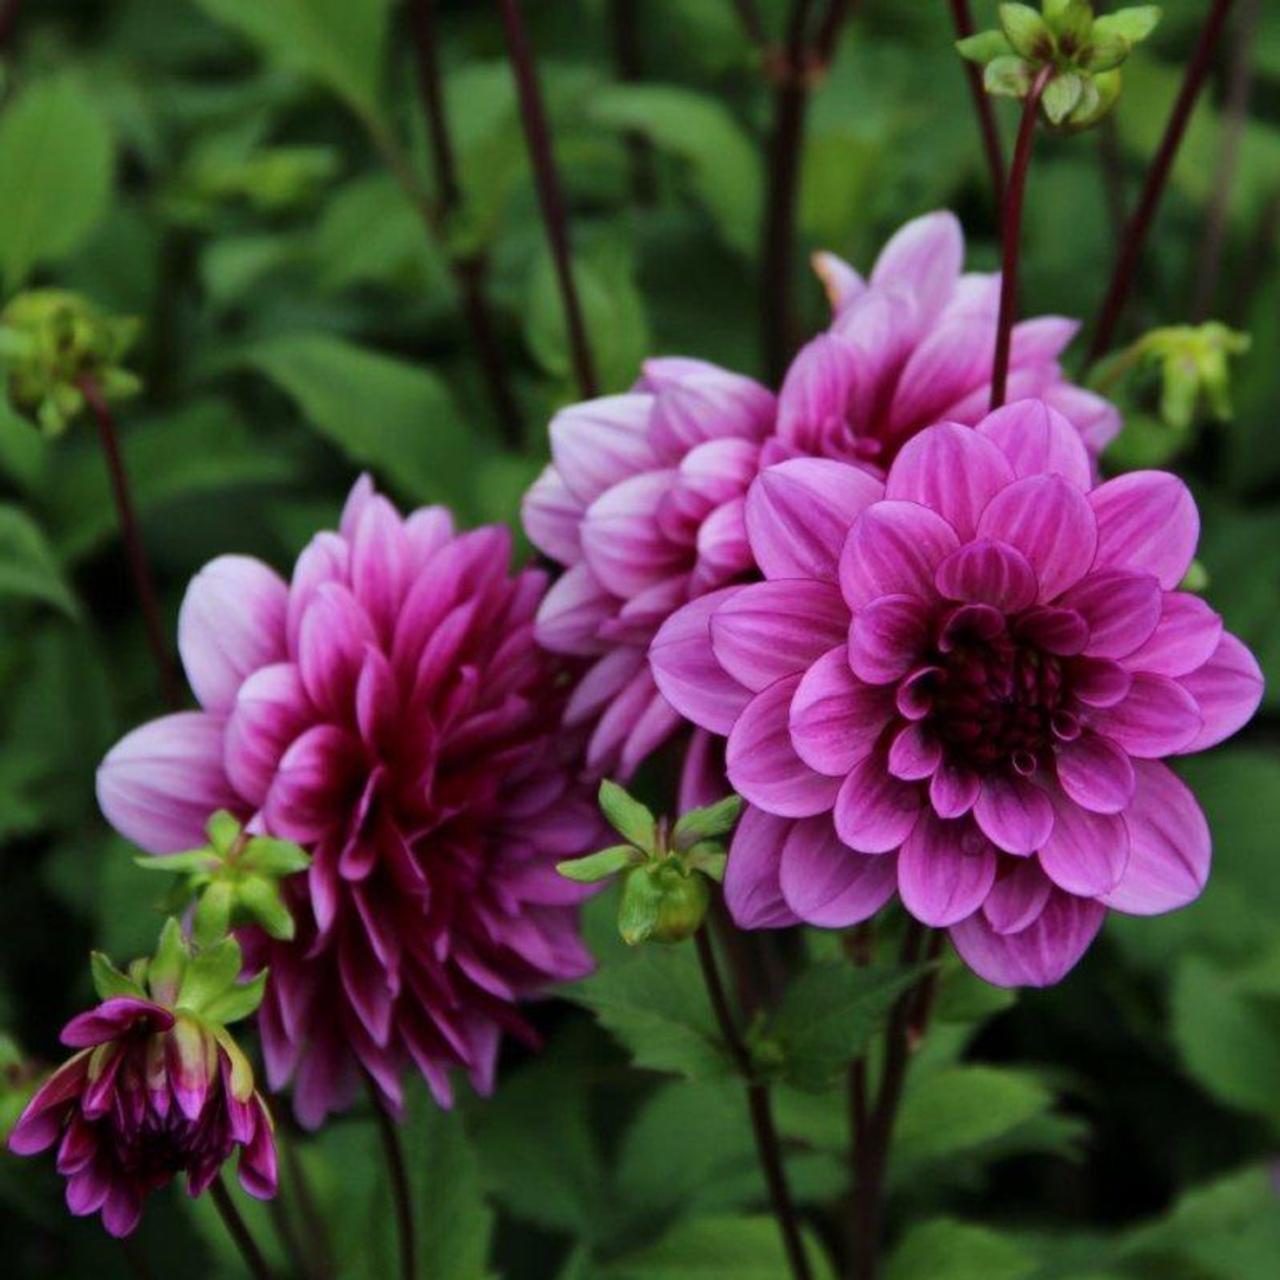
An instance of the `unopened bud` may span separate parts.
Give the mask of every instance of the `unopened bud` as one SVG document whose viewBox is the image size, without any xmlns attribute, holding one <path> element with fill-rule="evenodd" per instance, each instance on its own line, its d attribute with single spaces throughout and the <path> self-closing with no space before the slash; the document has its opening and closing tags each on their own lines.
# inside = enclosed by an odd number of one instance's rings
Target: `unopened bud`
<svg viewBox="0 0 1280 1280">
<path fill-rule="evenodd" d="M 631 946 L 650 941 L 670 943 L 684 940 L 696 933 L 704 920 L 710 901 L 709 889 L 705 876 L 681 866 L 677 860 L 671 859 L 662 864 L 634 867 L 625 878 L 619 915 L 619 930 L 624 941 Z"/>
</svg>

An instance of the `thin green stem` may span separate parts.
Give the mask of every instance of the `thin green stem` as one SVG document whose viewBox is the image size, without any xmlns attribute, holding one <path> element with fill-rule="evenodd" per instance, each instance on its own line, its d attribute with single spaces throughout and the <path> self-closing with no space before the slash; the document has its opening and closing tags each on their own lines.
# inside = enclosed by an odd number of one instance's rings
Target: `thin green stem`
<svg viewBox="0 0 1280 1280">
<path fill-rule="evenodd" d="M 397 1222 L 401 1280 L 416 1280 L 416 1244 L 409 1179 L 395 1119 L 390 1113 L 376 1084 L 369 1079 L 369 1089 L 384 1151 Z"/>
<path fill-rule="evenodd" d="M 220 1175 L 210 1184 L 209 1193 L 227 1230 L 237 1247 L 247 1267 L 256 1280 L 271 1280 L 272 1273 L 265 1258 L 248 1227 L 235 1205 Z"/>
</svg>

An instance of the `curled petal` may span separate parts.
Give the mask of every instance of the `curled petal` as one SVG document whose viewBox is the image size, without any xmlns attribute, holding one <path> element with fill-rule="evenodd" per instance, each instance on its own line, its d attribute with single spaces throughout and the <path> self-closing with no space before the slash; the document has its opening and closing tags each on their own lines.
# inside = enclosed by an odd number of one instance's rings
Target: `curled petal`
<svg viewBox="0 0 1280 1280">
<path fill-rule="evenodd" d="M 839 840 L 828 816 L 808 818 L 793 825 L 783 846 L 779 882 L 788 906 L 805 922 L 825 927 L 842 928 L 869 918 L 889 900 L 896 887 L 896 856 L 871 857 L 849 849 Z"/>
<path fill-rule="evenodd" d="M 846 646 L 841 645 L 827 652 L 801 677 L 790 677 L 795 696 L 790 705 L 790 737 L 797 755 L 816 771 L 834 778 L 843 777 L 853 765 L 870 751 L 893 712 L 893 691 L 890 687 L 868 685 L 854 676 L 849 666 Z"/>
<path fill-rule="evenodd" d="M 726 904 L 735 922 L 745 929 L 786 927 L 800 920 L 784 899 L 779 881 L 782 850 L 788 835 L 797 823 L 766 813 L 748 804 L 740 818 L 729 853 L 724 882 Z"/>
</svg>

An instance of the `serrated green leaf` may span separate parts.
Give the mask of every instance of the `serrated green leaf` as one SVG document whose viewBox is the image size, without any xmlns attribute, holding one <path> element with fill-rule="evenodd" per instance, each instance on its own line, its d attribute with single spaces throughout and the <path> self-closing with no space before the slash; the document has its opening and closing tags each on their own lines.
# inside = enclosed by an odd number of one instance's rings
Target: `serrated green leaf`
<svg viewBox="0 0 1280 1280">
<path fill-rule="evenodd" d="M 605 779 L 600 784 L 598 795 L 599 806 L 606 819 L 615 830 L 639 849 L 646 851 L 652 850 L 655 837 L 656 820 L 650 810 L 615 782 Z"/>
<path fill-rule="evenodd" d="M 582 858 L 556 863 L 556 869 L 559 874 L 578 883 L 594 883 L 607 878 L 638 860 L 639 854 L 633 846 L 628 844 L 612 846 Z"/>
<path fill-rule="evenodd" d="M 711 805 L 691 810 L 681 816 L 675 825 L 673 832 L 673 841 L 676 848 L 686 850 L 701 841 L 724 835 L 731 831 L 743 808 L 742 798 L 734 793 Z"/>
</svg>

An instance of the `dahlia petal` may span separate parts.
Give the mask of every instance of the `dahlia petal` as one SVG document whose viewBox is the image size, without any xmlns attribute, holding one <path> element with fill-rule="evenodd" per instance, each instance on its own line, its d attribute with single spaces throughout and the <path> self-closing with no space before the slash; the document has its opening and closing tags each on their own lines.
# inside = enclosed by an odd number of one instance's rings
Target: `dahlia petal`
<svg viewBox="0 0 1280 1280">
<path fill-rule="evenodd" d="M 1129 837 L 1124 818 L 1119 813 L 1091 811 L 1055 789 L 1048 792 L 1055 813 L 1052 831 L 1039 850 L 1036 858 L 1045 874 L 1063 891 L 1085 897 L 1100 897 L 1114 889 L 1121 879 L 1129 858 Z"/>
<path fill-rule="evenodd" d="M 1041 400 L 1022 400 L 1004 406 L 985 417 L 976 429 L 977 433 L 997 445 L 1007 458 L 1017 479 L 1046 474 L 1060 476 L 1085 493 L 1092 487 L 1093 477 L 1089 457 L 1078 430 L 1068 419 Z"/>
<path fill-rule="evenodd" d="M 897 382 L 889 410 L 893 438 L 897 439 L 907 430 L 918 424 L 938 421 L 944 417 L 949 406 L 961 401 L 972 388 L 986 379 L 992 364 L 995 339 L 994 320 L 961 315 L 943 319 L 925 335 L 909 354 Z"/>
<path fill-rule="evenodd" d="M 339 533 L 342 539 L 348 542 L 352 539 L 360 517 L 369 501 L 375 496 L 376 490 L 373 480 L 368 472 L 362 472 L 353 484 L 339 517 Z"/>
<path fill-rule="evenodd" d="M 776 404 L 774 394 L 755 380 L 704 361 L 676 358 L 655 358 L 644 362 L 645 383 L 656 395 L 649 428 L 649 442 L 661 456 L 673 459 L 709 440 L 734 437 L 756 441 L 767 434 L 773 422 Z"/>
<path fill-rule="evenodd" d="M 351 591 L 337 584 L 327 583 L 319 587 L 303 619 L 299 635 L 298 666 L 304 687 L 315 706 L 331 718 L 340 719 L 349 715 L 353 707 L 353 694 L 367 647 L 376 644 L 376 636 L 368 615 Z"/>
<path fill-rule="evenodd" d="M 937 567 L 934 580 L 937 591 L 947 598 L 963 602 L 988 604 L 1007 614 L 1017 613 L 1026 608 L 1036 599 L 1038 588 L 1035 572 L 1023 554 L 1006 543 L 984 538 L 968 543 L 947 556 Z"/>
<path fill-rule="evenodd" d="M 549 428 L 552 455 L 555 465 L 569 492 L 585 505 L 589 505 L 615 485 L 660 465 L 648 437 L 650 418 L 654 402 L 652 395 L 630 393 L 603 397 L 571 405 L 555 415 Z"/>
<path fill-rule="evenodd" d="M 890 687 L 869 685 L 858 679 L 849 668 L 847 646 L 837 645 L 812 664 L 804 674 L 779 681 L 772 689 L 789 682 L 794 695 L 790 702 L 790 740 L 796 754 L 807 766 L 831 778 L 841 778 L 870 751 L 894 710 L 893 691 Z M 735 757 L 731 740 L 730 761 Z M 787 816 L 806 816 L 798 813 Z"/>
<path fill-rule="evenodd" d="M 1070 675 L 1070 688 L 1077 699 L 1093 707 L 1107 707 L 1115 705 L 1126 697 L 1132 685 L 1132 674 L 1122 665 L 1110 659 L 1082 657 L 1072 661 L 1069 667 Z"/>
<path fill-rule="evenodd" d="M 1180 751 L 1193 752 L 1204 750 L 1232 735 L 1250 719 L 1260 703 L 1264 687 L 1263 675 L 1254 656 L 1238 638 L 1229 633 L 1223 633 L 1213 656 L 1201 666 L 1178 681 L 1181 687 L 1191 695 L 1203 720 L 1202 730 Z"/>
<path fill-rule="evenodd" d="M 309 729 L 296 739 L 283 756 L 267 797 L 264 810 L 268 829 L 281 837 L 305 843 L 319 838 L 340 822 L 352 800 L 352 783 L 363 766 L 363 754 L 357 741 L 334 725 L 322 724 Z"/>
<path fill-rule="evenodd" d="M 975 804 L 982 789 L 982 781 L 978 773 L 966 767 L 952 764 L 944 759 L 933 773 L 930 784 L 930 804 L 940 818 L 949 819 L 958 818 L 969 812 Z"/>
<path fill-rule="evenodd" d="M 95 1213 L 104 1205 L 111 1188 L 111 1181 L 95 1162 L 68 1179 L 65 1191 L 65 1202 L 71 1215 L 82 1217 Z"/>
<path fill-rule="evenodd" d="M 900 679 L 918 665 L 929 638 L 930 610 L 924 600 L 912 595 L 886 595 L 873 600 L 855 614 L 849 632 L 849 662 L 854 673 L 867 683 L 886 684 Z M 842 612 L 847 616 L 847 607 L 837 594 Z"/>
<path fill-rule="evenodd" d="M 907 724 L 894 737 L 888 755 L 888 767 L 891 774 L 905 781 L 914 781 L 926 779 L 932 776 L 942 763 L 942 748 L 936 737 L 932 735 L 926 727 L 917 722 Z"/>
<path fill-rule="evenodd" d="M 1080 614 L 1089 626 L 1089 640 L 1085 652 L 1094 657 L 1119 658 L 1132 653 L 1150 639 L 1160 620 L 1163 594 L 1156 579 L 1150 575 L 1116 571 L 1107 571 L 1087 576 L 1061 598 L 1059 604 Z"/>
<path fill-rule="evenodd" d="M 727 735 L 750 699 L 751 693 L 726 673 L 717 661 L 712 647 L 710 620 L 719 606 L 743 589 L 731 587 L 699 598 L 672 615 L 656 635 L 649 650 L 651 668 L 659 690 L 680 714 L 695 724 L 714 733 Z"/>
<path fill-rule="evenodd" d="M 696 543 L 697 557 L 692 577 L 693 589 L 697 591 L 713 590 L 728 583 L 754 566 L 746 529 L 744 496 L 725 503 L 714 510 L 699 526 Z"/>
<path fill-rule="evenodd" d="M 726 749 L 726 770 L 734 789 L 755 805 L 779 816 L 802 817 L 830 810 L 839 786 L 839 778 L 824 776 L 810 767 L 797 752 L 788 720 L 792 700 L 801 682 L 799 675 L 781 679 L 751 699 L 729 733 Z"/>
<path fill-rule="evenodd" d="M 130 1182 L 112 1181 L 101 1213 L 103 1225 L 109 1234 L 117 1238 L 124 1238 L 131 1234 L 136 1227 L 141 1215 L 142 1201 L 141 1194 Z"/>
<path fill-rule="evenodd" d="M 224 764 L 227 777 L 236 790 L 256 809 L 263 803 L 281 757 L 291 742 L 314 721 L 315 717 L 295 663 L 278 663 L 256 670 L 241 686 L 225 730 Z"/>
<path fill-rule="evenodd" d="M 998 986 L 1050 986 L 1061 980 L 1078 961 L 1101 928 L 1107 910 L 1095 900 L 1073 896 L 1054 889 L 1036 921 L 1019 932 L 1004 935 L 997 932 L 980 912 L 950 928 L 951 939 L 965 963 L 986 981 Z"/>
<path fill-rule="evenodd" d="M 296 660 L 302 620 L 319 587 L 325 583 L 347 584 L 349 579 L 350 547 L 346 540 L 331 531 L 322 531 L 316 535 L 298 557 L 289 587 L 286 621 L 286 638 L 289 657 Z"/>
<path fill-rule="evenodd" d="M 1029 781 L 1015 775 L 1006 776 L 992 775 L 983 779 L 981 790 L 974 804 L 973 813 L 978 824 L 989 839 L 1001 849 L 1012 854 L 1025 855 L 1037 851 L 1050 836 L 1054 821 L 1053 809 L 1045 793 Z"/>
<path fill-rule="evenodd" d="M 223 719 L 204 712 L 183 712 L 159 718 L 132 731 L 112 748 L 97 770 L 97 801 L 106 818 L 120 834 L 150 853 L 170 853 L 201 846 L 205 842 L 204 827 L 211 813 L 222 808 L 238 811 L 243 805 L 223 771 Z"/>
<path fill-rule="evenodd" d="M 867 285 L 862 277 L 851 265 L 835 254 L 825 251 L 817 251 L 810 259 L 812 268 L 821 281 L 833 313 L 838 313 L 857 297 L 865 292 Z"/>
<path fill-rule="evenodd" d="M 1140 672 L 1134 674 L 1130 690 L 1124 699 L 1112 706 L 1098 709 L 1091 714 L 1091 721 L 1096 729 L 1121 747 L 1131 756 L 1142 758 L 1156 758 L 1189 749 L 1201 733 L 1205 722 L 1196 699 L 1183 685 L 1166 677 Z"/>
<path fill-rule="evenodd" d="M 1184 592 L 1163 592 L 1160 620 L 1148 640 L 1125 656 L 1125 665 L 1134 670 L 1141 670 L 1172 677 L 1186 676 L 1208 661 L 1217 648 L 1223 633 L 1222 619 L 1200 597 Z"/>
<path fill-rule="evenodd" d="M 601 652 L 603 646 L 599 634 L 603 625 L 617 614 L 619 600 L 602 585 L 591 566 L 584 562 L 574 565 L 555 582 L 545 596 L 538 611 L 536 632 L 538 643 L 556 653 L 579 656 L 590 656 Z"/>
<path fill-rule="evenodd" d="M 859 387 L 866 382 L 865 360 L 858 348 L 836 334 L 824 333 L 811 340 L 798 352 L 787 370 L 778 398 L 777 436 L 807 452 L 819 452 L 832 432 L 844 426 L 849 408 Z"/>
<path fill-rule="evenodd" d="M 683 761 L 679 785 L 678 809 L 682 813 L 694 808 L 706 807 L 726 797 L 731 790 L 724 772 L 723 756 L 716 738 L 702 729 L 694 729 Z"/>
<path fill-rule="evenodd" d="M 81 1048 L 96 1046 L 118 1038 L 137 1024 L 151 1031 L 166 1031 L 173 1026 L 173 1015 L 150 1000 L 131 996 L 117 996 L 104 1001 L 94 1008 L 71 1019 L 62 1030 L 60 1037 L 62 1043 L 68 1047 Z"/>
<path fill-rule="evenodd" d="M 923 804 L 922 789 L 916 784 L 902 781 L 889 772 L 887 759 L 874 753 L 855 763 L 845 778 L 837 795 L 833 813 L 836 831 L 844 844 L 860 853 L 874 854 L 887 853 L 898 847 L 910 834 L 917 821 Z"/>
<path fill-rule="evenodd" d="M 677 473 L 669 470 L 648 471 L 622 481 L 600 495 L 588 509 L 580 529 L 583 555 L 601 583 L 615 594 L 625 597 L 643 590 L 682 570 L 687 553 L 685 548 L 670 541 L 662 531 L 657 517 L 660 504 L 670 490 Z"/>
<path fill-rule="evenodd" d="M 628 780 L 649 755 L 659 747 L 680 725 L 681 717 L 657 690 L 647 669 L 643 674 L 650 694 L 644 709 L 635 719 L 622 745 L 619 762 L 620 776 Z"/>
<path fill-rule="evenodd" d="M 407 565 L 410 579 L 416 579 L 426 566 L 454 537 L 455 529 L 452 514 L 447 508 L 440 506 L 419 508 L 403 521 L 408 558 Z"/>
<path fill-rule="evenodd" d="M 1039 475 L 1016 481 L 994 497 L 979 519 L 978 533 L 1010 544 L 1023 553 L 1037 575 L 1040 601 L 1050 601 L 1080 580 L 1093 563 L 1098 538 L 1094 518 L 1084 494 L 1058 475 Z"/>
<path fill-rule="evenodd" d="M 389 640 L 409 583 L 409 548 L 403 522 L 392 504 L 383 495 L 374 495 L 364 506 L 352 536 L 350 568 L 352 591 L 379 635 Z"/>
<path fill-rule="evenodd" d="M 729 596 L 716 610 L 710 620 L 711 644 L 721 668 L 747 689 L 758 692 L 783 676 L 802 672 L 819 657 L 841 641 L 848 624 L 848 610 L 834 584 L 803 579 L 791 581 L 769 581 L 752 584 Z"/>
<path fill-rule="evenodd" d="M 32 1096 L 10 1133 L 7 1144 L 10 1151 L 19 1156 L 37 1155 L 55 1143 L 61 1135 L 66 1107 L 78 1097 L 83 1089 L 87 1073 L 89 1053 L 82 1053 L 74 1056 L 54 1071 Z"/>
<path fill-rule="evenodd" d="M 252 672 L 285 656 L 285 621 L 289 588 L 271 568 L 247 556 L 222 555 L 205 566 L 190 583 L 179 612 L 178 645 L 186 675 L 203 709 L 220 714 L 229 711 L 241 682 Z"/>
<path fill-rule="evenodd" d="M 619 646 L 593 664 L 575 686 L 563 714 L 563 722 L 568 728 L 580 725 L 599 715 L 632 681 L 646 666 L 645 650 L 629 646 Z"/>
<path fill-rule="evenodd" d="M 980 515 L 992 497 L 1015 479 L 1013 469 L 1000 449 L 968 427 L 948 422 L 924 430 L 904 444 L 889 472 L 885 493 L 887 499 L 915 502 L 942 515 L 963 541 L 971 538 Z"/>
<path fill-rule="evenodd" d="M 237 1169 L 239 1181 L 246 1192 L 257 1199 L 271 1199 L 276 1193 L 278 1184 L 276 1150 L 272 1135 L 271 1126 L 262 1103 L 258 1101 L 250 1104 L 255 1107 L 257 1118 L 252 1137 L 242 1150 Z"/>
<path fill-rule="evenodd" d="M 1020 932 L 1033 923 L 1041 915 L 1054 885 L 1044 873 L 1035 859 L 1006 860 L 983 904 L 982 911 L 988 923 L 997 934 L 1011 934 Z"/>
<path fill-rule="evenodd" d="M 548 464 L 523 497 L 521 510 L 523 527 L 531 543 L 551 559 L 567 567 L 575 564 L 580 559 L 579 527 L 586 508 L 570 491 L 553 464 Z"/>
<path fill-rule="evenodd" d="M 937 211 L 909 221 L 894 234 L 881 250 L 870 276 L 870 284 L 876 288 L 896 286 L 909 292 L 915 298 L 923 324 L 937 315 L 954 291 L 963 264 L 964 240 L 959 220 L 950 211 Z"/>
<path fill-rule="evenodd" d="M 1109 739 L 1098 734 L 1086 731 L 1073 741 L 1059 743 L 1056 753 L 1056 773 L 1063 789 L 1071 799 L 1084 808 L 1098 814 L 1113 814 L 1121 812 L 1132 798 L 1134 787 L 1134 767 L 1128 755 Z"/>
<path fill-rule="evenodd" d="M 376 758 L 384 758 L 393 751 L 399 723 L 400 691 L 390 664 L 381 651 L 371 648 L 367 651 L 357 682 L 355 693 L 356 721 L 363 741 Z"/>
<path fill-rule="evenodd" d="M 1159 914 L 1186 905 L 1198 897 L 1208 879 L 1211 857 L 1211 840 L 1207 821 L 1191 790 L 1161 762 L 1139 760 L 1134 762 L 1137 783 L 1133 799 L 1123 815 L 1130 841 L 1130 858 L 1120 881 L 1103 899 L 1107 906 L 1129 914 L 1144 915 Z"/>
<path fill-rule="evenodd" d="M 856 612 L 880 596 L 907 594 L 928 600 L 934 597 L 934 575 L 939 564 L 959 546 L 956 534 L 949 524 L 935 512 L 911 502 L 881 501 L 868 508 L 850 528 L 839 561 L 840 586 L 850 608 Z"/>
<path fill-rule="evenodd" d="M 1124 423 L 1117 408 L 1103 397 L 1058 378 L 1042 390 L 1041 395 L 1050 407 L 1063 415 L 1079 433 L 1083 443 L 1092 457 L 1098 457 L 1119 433 Z"/>
<path fill-rule="evenodd" d="M 1038 606 L 1023 613 L 1017 620 L 1014 630 L 1019 637 L 1028 640 L 1039 650 L 1060 656 L 1075 656 L 1084 651 L 1089 641 L 1089 630 L 1084 618 L 1072 609 Z"/>
<path fill-rule="evenodd" d="M 1022 321 L 1014 326 L 1012 337 L 1011 366 L 1018 367 L 1026 365 L 1043 366 L 1051 365 L 1070 343 L 1080 328 L 1080 321 L 1067 317 L 1045 315 Z"/>
<path fill-rule="evenodd" d="M 1135 471 L 1106 482 L 1090 493 L 1088 501 L 1097 519 L 1097 566 L 1153 574 L 1165 590 L 1173 590 L 1187 573 L 1199 537 L 1199 518 L 1195 503 L 1184 482 L 1167 472 Z"/>
<path fill-rule="evenodd" d="M 842 928 L 870 918 L 890 899 L 896 887 L 896 856 L 872 857 L 849 850 L 838 838 L 828 815 L 795 822 L 782 845 L 779 883 L 788 906 L 802 921 L 823 927 Z"/>
<path fill-rule="evenodd" d="M 796 824 L 748 805 L 743 811 L 731 844 L 724 879 L 725 902 L 736 924 L 745 929 L 785 927 L 799 922 L 799 918 L 783 899 L 779 878 L 782 851 L 787 835 Z"/>
<path fill-rule="evenodd" d="M 882 484 L 860 469 L 827 459 L 799 458 L 766 468 L 752 484 L 746 500 L 746 528 L 754 557 L 766 578 L 812 578 L 835 582 L 844 539 L 854 518 L 882 495 Z"/>
<path fill-rule="evenodd" d="M 997 856 L 989 842 L 979 836 L 969 821 L 946 822 L 927 812 L 904 842 L 898 858 L 898 890 L 907 911 L 919 921 L 932 927 L 947 927 L 970 916 L 981 907 L 994 883 L 997 869 Z"/>
</svg>

